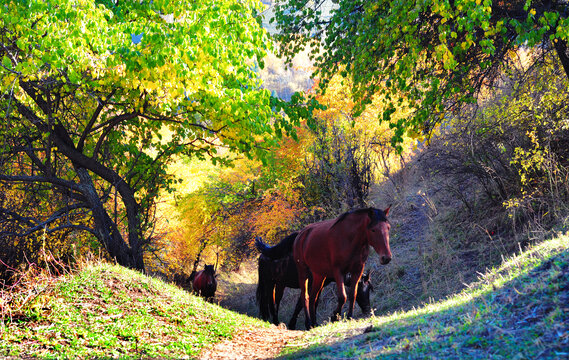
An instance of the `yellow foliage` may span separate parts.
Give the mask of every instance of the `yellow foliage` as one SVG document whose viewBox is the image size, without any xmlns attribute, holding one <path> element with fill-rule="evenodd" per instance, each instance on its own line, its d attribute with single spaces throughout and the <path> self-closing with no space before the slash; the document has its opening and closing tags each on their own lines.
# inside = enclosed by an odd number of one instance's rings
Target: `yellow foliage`
<svg viewBox="0 0 569 360">
<path fill-rule="evenodd" d="M 401 158 L 406 159 L 417 149 L 417 143 L 425 141 L 423 134 L 413 132 L 409 130 L 403 138 L 403 152 L 400 156 L 396 154 L 391 144 L 391 140 L 394 134 L 388 123 L 380 120 L 384 110 L 388 103 L 384 97 L 377 92 L 368 106 L 357 118 L 353 114 L 355 104 L 350 93 L 351 84 L 350 80 L 343 78 L 338 74 L 331 79 L 325 95 L 319 97 L 319 101 L 328 108 L 318 113 L 316 117 L 330 122 L 343 123 L 345 127 L 350 127 L 359 134 L 362 140 L 367 141 L 377 155 L 376 163 L 381 164 L 375 175 L 378 182 L 384 180 L 386 168 L 391 172 L 398 171 L 401 167 Z M 401 104 L 391 116 L 392 122 L 409 117 L 413 110 L 404 99 L 397 102 Z"/>
<path fill-rule="evenodd" d="M 251 216 L 251 221 L 252 231 L 256 236 L 260 236 L 274 243 L 278 242 L 283 236 L 283 234 L 291 232 L 295 225 L 297 220 L 303 209 L 298 202 L 285 200 L 280 194 L 275 192 L 264 196 L 259 205 Z"/>
</svg>

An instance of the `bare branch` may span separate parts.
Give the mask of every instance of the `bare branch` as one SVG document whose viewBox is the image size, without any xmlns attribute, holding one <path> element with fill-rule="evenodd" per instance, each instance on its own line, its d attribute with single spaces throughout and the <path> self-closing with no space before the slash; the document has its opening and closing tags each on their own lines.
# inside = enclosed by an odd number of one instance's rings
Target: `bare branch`
<svg viewBox="0 0 569 360">
<path fill-rule="evenodd" d="M 99 117 L 102 111 L 107 104 L 107 102 L 99 99 L 98 100 L 99 103 L 95 111 L 94 111 L 90 120 L 82 134 L 79 140 L 77 147 L 78 150 L 81 151 L 83 150 L 85 140 L 91 131 L 96 121 Z M 116 89 L 112 89 L 114 90 L 109 94 L 108 98 L 112 97 L 116 91 Z"/>
<path fill-rule="evenodd" d="M 47 233 L 51 233 L 56 229 L 60 229 L 72 227 L 76 227 L 87 228 L 87 227 L 81 225 L 77 225 L 69 224 L 59 226 L 54 229 L 47 229 L 48 225 L 58 220 L 63 216 L 74 210 L 80 209 L 84 209 L 89 208 L 87 204 L 83 203 L 76 203 L 62 208 L 54 212 L 47 220 L 37 223 L 33 226 L 28 229 L 24 232 L 20 233 L 14 232 L 4 232 L 0 234 L 5 235 L 22 237 L 27 236 L 35 232 L 45 229 Z M 32 220 L 36 220 L 36 219 L 25 217 L 10 211 L 4 211 L 5 209 L 0 208 L 0 214 L 5 213 L 15 217 L 20 220 L 24 220 L 27 224 L 32 225 Z M 91 229 L 92 232 L 95 231 Z"/>
<path fill-rule="evenodd" d="M 82 186 L 73 182 L 65 180 L 59 178 L 42 176 L 32 176 L 16 175 L 12 176 L 8 175 L 0 174 L 0 181 L 10 182 L 37 183 L 48 183 L 60 186 L 66 188 L 81 192 L 83 190 Z"/>
</svg>

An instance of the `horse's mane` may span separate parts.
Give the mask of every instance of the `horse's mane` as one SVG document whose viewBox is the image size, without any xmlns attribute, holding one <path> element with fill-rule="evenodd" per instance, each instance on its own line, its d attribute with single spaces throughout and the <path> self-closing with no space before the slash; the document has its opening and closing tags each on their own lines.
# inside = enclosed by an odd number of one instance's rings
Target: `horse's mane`
<svg viewBox="0 0 569 360">
<path fill-rule="evenodd" d="M 370 227 L 382 221 L 388 221 L 384 211 L 371 207 L 367 208 L 358 209 L 346 212 L 340 215 L 332 225 L 331 228 L 332 228 L 345 219 L 348 215 L 352 214 L 367 213 L 371 220 Z"/>
</svg>

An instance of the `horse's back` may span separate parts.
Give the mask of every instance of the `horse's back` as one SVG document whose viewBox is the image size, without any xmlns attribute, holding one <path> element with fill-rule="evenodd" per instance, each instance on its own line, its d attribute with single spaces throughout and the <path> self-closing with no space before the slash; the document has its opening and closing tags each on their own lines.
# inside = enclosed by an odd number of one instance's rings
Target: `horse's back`
<svg viewBox="0 0 569 360">
<path fill-rule="evenodd" d="M 255 245 L 259 252 L 263 255 L 273 260 L 281 259 L 289 255 L 292 251 L 293 245 L 298 232 L 293 232 L 287 236 L 277 244 L 271 247 L 264 243 L 260 237 L 255 238 Z"/>
<path fill-rule="evenodd" d="M 330 229 L 335 220 L 328 220 L 316 223 L 315 223 L 308 226 L 299 234 L 294 245 L 294 260 L 298 262 L 306 264 L 312 271 L 317 270 L 319 263 L 331 263 L 331 248 L 330 243 L 335 242 L 335 235 Z"/>
<path fill-rule="evenodd" d="M 369 250 L 365 245 L 366 243 L 358 244 L 359 241 L 365 241 L 356 234 L 361 231 L 353 231 L 357 228 L 364 226 L 362 222 L 343 215 L 341 223 L 336 219 L 327 220 L 307 226 L 299 235 L 294 245 L 294 259 L 300 264 L 306 265 L 311 271 L 327 277 L 334 276 L 334 271 L 341 270 L 342 272 L 349 271 L 356 263 L 360 264 L 366 261 Z"/>
</svg>

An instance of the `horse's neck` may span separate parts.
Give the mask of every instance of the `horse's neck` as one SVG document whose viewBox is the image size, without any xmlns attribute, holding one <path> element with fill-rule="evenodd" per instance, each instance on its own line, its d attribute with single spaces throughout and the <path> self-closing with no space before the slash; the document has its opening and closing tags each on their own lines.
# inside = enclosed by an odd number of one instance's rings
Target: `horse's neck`
<svg viewBox="0 0 569 360">
<path fill-rule="evenodd" d="M 346 219 L 339 225 L 343 226 L 344 230 L 346 233 L 346 238 L 357 246 L 367 246 L 369 249 L 370 243 L 366 235 L 366 228 L 368 223 L 360 215 L 355 222 L 355 224 Z"/>
<path fill-rule="evenodd" d="M 368 243 L 364 245 L 361 254 L 361 258 L 362 262 L 366 262 L 370 252 L 370 248 L 369 243 Z"/>
</svg>

